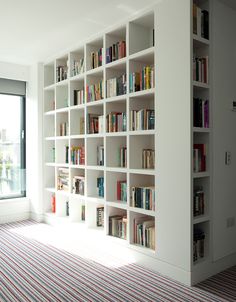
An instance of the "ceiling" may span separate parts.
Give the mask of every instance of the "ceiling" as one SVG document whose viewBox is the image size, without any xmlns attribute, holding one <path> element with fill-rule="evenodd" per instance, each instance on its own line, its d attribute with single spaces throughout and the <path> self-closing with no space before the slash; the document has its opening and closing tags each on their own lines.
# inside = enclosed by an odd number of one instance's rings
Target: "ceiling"
<svg viewBox="0 0 236 302">
<path fill-rule="evenodd" d="M 161 0 L 77 0 L 6 0 L 0 0 L 0 61 L 29 65 L 35 62 L 42 61 L 60 52 L 77 45 L 84 40 L 98 32 L 105 30 L 109 26 L 118 23 L 123 20 L 152 4 L 156 3 Z"/>
</svg>

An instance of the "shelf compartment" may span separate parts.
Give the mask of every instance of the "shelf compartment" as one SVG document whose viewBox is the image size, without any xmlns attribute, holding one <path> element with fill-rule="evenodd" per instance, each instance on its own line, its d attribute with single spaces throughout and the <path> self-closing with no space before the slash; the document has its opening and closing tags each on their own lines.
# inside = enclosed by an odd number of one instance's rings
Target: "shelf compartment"
<svg viewBox="0 0 236 302">
<path fill-rule="evenodd" d="M 154 14 L 155 13 L 151 12 L 129 23 L 129 55 L 136 53 L 154 46 L 155 42 L 154 34 Z"/>
<path fill-rule="evenodd" d="M 135 209 L 140 209 L 141 214 L 142 213 L 151 211 L 154 213 L 156 207 L 155 200 L 155 177 L 151 175 L 147 175 L 133 174 L 131 172 L 130 176 L 129 201 L 129 205 Z"/>
<path fill-rule="evenodd" d="M 69 140 L 67 139 L 60 139 L 62 140 L 57 140 L 56 143 L 55 147 L 56 153 L 55 159 L 57 164 L 69 164 L 70 159 Z"/>
<path fill-rule="evenodd" d="M 105 129 L 104 120 L 104 108 L 103 104 L 100 105 L 92 106 L 87 107 L 87 129 L 86 133 L 89 134 L 103 134 Z"/>
<path fill-rule="evenodd" d="M 44 146 L 44 161 L 47 163 L 53 163 L 54 165 L 55 161 L 55 141 L 51 140 L 47 141 L 45 141 Z"/>
<path fill-rule="evenodd" d="M 127 82 L 126 65 L 126 61 L 122 59 L 122 63 L 110 66 L 106 68 L 106 98 L 114 97 L 122 95 L 125 95 L 127 92 Z"/>
<path fill-rule="evenodd" d="M 70 209 L 69 196 L 64 195 L 57 192 L 56 195 L 56 213 L 55 213 L 57 217 L 67 217 L 69 218 Z"/>
<path fill-rule="evenodd" d="M 85 222 L 86 216 L 85 200 L 81 197 L 76 195 L 70 195 L 70 200 L 69 204 L 70 208 L 69 211 L 69 218 L 71 222 L 81 222 L 79 223 Z"/>
<path fill-rule="evenodd" d="M 106 175 L 106 200 L 119 205 L 127 205 L 128 188 L 127 187 L 127 175 L 126 173 L 114 172 L 108 172 L 107 170 Z"/>
<path fill-rule="evenodd" d="M 196 220 L 204 216 L 208 216 L 210 211 L 209 210 L 210 190 L 210 181 L 209 177 L 205 178 L 195 178 L 193 181 L 193 219 Z"/>
<path fill-rule="evenodd" d="M 57 86 L 56 89 L 56 109 L 68 108 L 69 104 L 68 89 L 68 85 L 65 85 L 61 86 Z"/>
<path fill-rule="evenodd" d="M 200 172 L 205 172 L 209 171 L 210 167 L 209 158 L 209 137 L 208 133 L 198 133 L 194 132 L 193 135 L 193 172 L 196 173 Z"/>
<path fill-rule="evenodd" d="M 104 149 L 104 141 L 103 137 L 94 138 L 96 137 L 92 138 L 87 138 L 87 150 L 89 150 L 89 155 L 86 160 L 88 166 L 104 166 L 104 156 L 105 158 Z"/>
<path fill-rule="evenodd" d="M 44 87 L 47 87 L 53 85 L 55 82 L 55 71 L 54 67 L 55 69 L 54 61 L 44 65 Z"/>
<path fill-rule="evenodd" d="M 68 67 L 69 69 L 68 55 L 66 55 L 61 57 L 56 60 L 56 83 L 62 82 L 66 80 L 67 80 L 68 76 Z"/>
<path fill-rule="evenodd" d="M 57 137 L 61 137 L 68 136 L 69 134 L 69 119 L 68 112 L 58 112 L 56 115 L 56 135 Z"/>
<path fill-rule="evenodd" d="M 123 209 L 117 208 L 115 207 L 107 206 L 107 222 L 108 226 L 107 231 L 108 232 L 107 234 L 111 236 L 126 240 L 128 237 L 128 226 L 127 211 Z"/>
<path fill-rule="evenodd" d="M 86 101 L 87 103 L 94 102 L 104 99 L 105 92 L 104 87 L 104 74 L 103 69 L 99 69 L 99 72 L 97 72 L 93 74 L 87 74 L 86 91 Z"/>
<path fill-rule="evenodd" d="M 127 53 L 126 48 L 126 26 L 121 26 L 123 27 L 118 28 L 115 30 L 111 31 L 105 35 L 105 41 L 106 49 L 105 56 L 106 60 L 106 64 L 117 61 L 120 59 L 125 58 Z"/>
<path fill-rule="evenodd" d="M 115 137 L 107 137 L 106 140 L 106 145 L 110 147 L 106 149 L 106 165 L 107 167 L 118 168 L 125 168 L 128 166 L 127 151 L 127 140 L 126 136 L 119 136 Z"/>
<path fill-rule="evenodd" d="M 109 133 L 122 132 L 127 130 L 127 119 L 126 104 L 126 100 L 120 100 L 116 102 L 110 102 L 106 104 L 106 132 Z"/>
<path fill-rule="evenodd" d="M 103 229 L 104 227 L 104 211 L 105 211 L 103 203 L 96 203 L 88 201 L 87 200 L 86 207 L 86 223 L 87 227 L 92 228 L 98 228 Z"/>
<path fill-rule="evenodd" d="M 44 187 L 49 188 L 54 188 L 55 191 L 55 180 L 56 182 L 55 173 L 55 167 L 51 166 L 45 166 L 44 175 Z"/>
<path fill-rule="evenodd" d="M 210 229 L 209 222 L 201 222 L 203 223 L 194 224 L 193 231 L 193 264 L 196 265 L 209 257 L 209 238 L 210 232 L 209 234 Z"/>
<path fill-rule="evenodd" d="M 72 169 L 71 167 L 70 180 L 70 184 L 71 192 L 73 195 L 82 197 L 85 196 L 86 192 L 85 191 L 85 183 L 86 185 L 85 178 L 85 170 L 83 169 L 73 167 Z"/>
<path fill-rule="evenodd" d="M 155 250 L 156 235 L 155 234 L 155 218 L 152 216 L 130 211 L 130 218 L 131 226 L 130 224 L 131 234 L 131 244 L 139 246 L 145 248 L 143 249 L 148 249 Z"/>
<path fill-rule="evenodd" d="M 85 69 L 84 52 L 84 47 L 81 47 L 74 51 L 69 54 L 70 64 L 70 74 L 71 78 L 72 78 L 84 73 Z"/>
<path fill-rule="evenodd" d="M 44 93 L 44 111 L 45 113 L 48 112 L 55 110 L 55 89 L 51 90 L 45 90 Z"/>
<path fill-rule="evenodd" d="M 52 115 L 48 115 L 44 116 L 44 137 L 54 137 L 55 135 L 55 116 L 54 114 Z"/>
<path fill-rule="evenodd" d="M 78 166 L 85 165 L 85 142 L 84 138 L 80 138 L 82 139 L 70 139 L 70 163 L 73 167 L 73 165 Z"/>
<path fill-rule="evenodd" d="M 55 214 L 55 212 L 53 213 L 52 213 L 52 210 L 56 209 L 55 208 L 55 207 L 53 208 L 52 204 L 54 199 L 54 203 L 55 201 L 55 192 L 47 191 L 49 190 L 44 190 L 43 195 L 44 202 L 43 203 L 43 207 L 44 213 L 47 212 L 51 212 L 52 214 L 56 215 Z"/>
<path fill-rule="evenodd" d="M 84 135 L 85 133 L 85 112 L 84 108 L 78 108 L 80 109 L 75 109 L 70 111 L 70 134 L 71 136 L 78 135 Z"/>
<path fill-rule="evenodd" d="M 100 37 L 95 40 L 91 41 L 91 42 L 86 44 L 86 70 L 88 71 L 92 69 L 96 69 L 96 68 L 101 66 L 104 64 L 103 59 L 104 56 L 103 51 L 103 37 Z M 93 55 L 94 52 L 94 57 Z"/>
<path fill-rule="evenodd" d="M 81 105 L 85 103 L 85 86 L 84 79 L 83 77 L 80 79 L 74 80 L 70 82 L 70 106 L 74 106 Z"/>
<path fill-rule="evenodd" d="M 130 148 L 129 152 L 130 156 L 130 168 L 133 169 L 143 169 L 145 170 L 154 169 L 155 165 L 155 160 L 154 139 L 154 135 L 137 135 L 133 136 L 130 136 Z"/>
<path fill-rule="evenodd" d="M 86 178 L 87 184 L 87 196 L 93 198 L 102 198 L 103 200 L 104 196 L 104 171 L 96 170 L 87 170 L 87 180 Z"/>
</svg>

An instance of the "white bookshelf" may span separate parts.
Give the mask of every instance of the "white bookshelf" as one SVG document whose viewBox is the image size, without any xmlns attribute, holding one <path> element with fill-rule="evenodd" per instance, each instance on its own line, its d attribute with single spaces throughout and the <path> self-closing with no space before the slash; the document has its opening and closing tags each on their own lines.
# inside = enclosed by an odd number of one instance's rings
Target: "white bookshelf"
<svg viewBox="0 0 236 302">
<path fill-rule="evenodd" d="M 155 49 L 153 45 L 154 15 L 154 11 L 151 10 L 137 18 L 105 33 L 77 48 L 44 64 L 44 149 L 44 210 L 47 221 L 63 218 L 73 222 L 84 223 L 87 227 L 101 229 L 105 235 L 111 234 L 109 216 L 122 215 L 126 224 L 126 230 L 122 230 L 126 244 L 136 250 L 152 255 L 157 253 L 156 243 L 157 230 L 155 233 L 151 249 L 137 244 L 134 238 L 134 220 L 147 221 L 152 220 L 155 227 L 157 214 L 156 210 L 131 206 L 131 187 L 155 187 L 155 168 L 147 169 L 142 167 L 142 149 L 155 150 L 156 129 L 140 130 L 132 130 L 130 124 L 131 110 L 141 111 L 143 109 L 154 110 L 156 106 L 156 84 L 139 91 L 131 92 L 129 88 L 130 84 L 130 73 L 139 72 L 146 66 L 153 66 L 155 75 Z M 126 92 L 119 95 L 107 97 L 106 84 L 109 80 L 120 77 L 126 74 Z M 122 131 L 106 131 L 107 116 L 116 112 L 126 114 L 126 128 L 123 123 Z M 111 62 L 107 62 L 106 49 L 116 43 L 125 40 L 125 50 L 126 54 Z M 89 101 L 87 86 L 94 85 L 100 83 L 103 93 L 102 97 L 94 101 Z M 73 179 L 76 175 L 85 177 L 84 194 L 72 194 L 73 184 Z M 84 163 L 72 163 L 71 147 L 84 147 Z M 68 175 L 68 191 L 59 190 L 57 183 L 57 178 L 62 168 Z M 98 133 L 93 133 L 91 120 L 94 115 L 103 116 L 103 129 Z M 92 69 L 91 58 L 91 53 L 96 52 L 103 47 L 102 65 Z M 118 200 L 117 186 L 119 181 L 126 182 L 126 200 Z M 97 207 L 104 207 L 104 227 L 97 226 Z M 104 165 L 98 165 L 97 150 L 104 145 Z M 99 196 L 97 188 L 98 178 L 104 178 L 104 196 Z M 84 89 L 84 101 L 75 103 L 74 91 L 80 91 Z M 54 194 L 56 199 L 56 211 L 52 214 L 51 205 L 51 199 Z M 121 165 L 120 152 L 126 152 L 126 165 Z M 76 68 L 82 60 L 84 65 L 80 73 L 76 73 Z M 82 221 L 82 206 L 85 207 L 85 221 Z M 69 202 L 69 216 L 66 209 L 66 202 Z M 120 151 L 121 147 L 127 150 Z M 118 184 L 125 187 L 125 184 Z M 66 148 L 68 153 L 66 157 Z"/>
<path fill-rule="evenodd" d="M 207 57 L 208 63 L 206 63 L 208 71 L 202 73 L 207 73 L 209 76 L 200 76 L 196 79 L 198 72 L 195 68 L 194 62 L 192 66 L 192 74 L 193 78 L 192 83 L 192 143 L 191 141 L 194 150 L 197 145 L 202 144 L 206 147 L 203 152 L 205 156 L 205 167 L 202 167 L 202 154 L 200 159 L 195 159 L 199 156 L 193 150 L 192 161 L 192 243 L 196 237 L 196 233 L 202 233 L 204 237 L 204 241 L 198 240 L 196 241 L 198 246 L 198 251 L 202 241 L 204 252 L 198 254 L 194 253 L 194 243 L 193 246 L 192 265 L 193 269 L 197 269 L 197 266 L 208 262 L 211 258 L 211 240 L 210 236 L 211 232 L 211 195 L 212 171 L 211 167 L 212 155 L 211 149 L 212 123 L 212 105 L 211 88 L 212 80 L 210 72 L 211 68 L 211 35 L 205 38 L 203 33 L 199 31 L 200 27 L 198 24 L 200 24 L 199 17 L 196 23 L 197 25 L 197 32 L 194 33 L 194 19 L 193 17 L 192 28 L 192 54 L 193 58 L 198 58 L 200 61 Z M 192 5 L 194 10 L 194 5 L 198 6 L 196 12 L 201 15 L 201 11 L 206 10 L 209 14 L 209 25 L 208 29 L 211 34 L 210 28 L 211 16 L 210 11 L 211 0 L 193 0 Z M 208 102 L 208 108 L 206 112 L 204 107 L 206 99 Z M 200 168 L 198 167 L 196 172 L 196 164 L 197 160 L 200 164 Z M 198 125 L 199 119 L 202 119 L 202 125 Z M 204 125 L 206 118 L 208 125 Z M 194 103 L 198 101 L 198 105 Z M 198 112 L 202 109 L 201 113 Z"/>
</svg>

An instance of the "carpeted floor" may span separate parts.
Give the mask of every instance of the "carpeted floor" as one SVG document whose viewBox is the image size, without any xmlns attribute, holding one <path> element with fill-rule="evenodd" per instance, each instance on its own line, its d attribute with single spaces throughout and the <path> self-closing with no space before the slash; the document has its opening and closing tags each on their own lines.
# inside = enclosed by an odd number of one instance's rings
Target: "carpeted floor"
<svg viewBox="0 0 236 302">
<path fill-rule="evenodd" d="M 122 301 L 173 301 L 177 302 L 192 301 L 200 301 L 204 302 L 213 301 L 236 301 L 236 266 L 211 278 L 195 287 L 188 287 L 137 265 L 131 264 L 114 268 L 110 268 L 91 260 L 86 259 L 56 248 L 51 245 L 45 244 L 12 231 L 16 228 L 33 225 L 37 223 L 30 221 L 26 221 L 18 223 L 0 225 L 0 302 L 25 302 L 64 301 L 68 302 L 77 301 Z"/>
</svg>

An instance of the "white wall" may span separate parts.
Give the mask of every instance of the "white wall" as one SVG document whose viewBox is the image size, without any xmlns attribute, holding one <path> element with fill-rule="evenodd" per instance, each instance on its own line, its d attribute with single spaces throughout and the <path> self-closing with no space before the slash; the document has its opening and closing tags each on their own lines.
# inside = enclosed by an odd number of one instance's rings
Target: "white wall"
<svg viewBox="0 0 236 302">
<path fill-rule="evenodd" d="M 213 114 L 213 205 L 213 259 L 216 260 L 236 252 L 236 225 L 232 227 L 227 227 L 227 219 L 233 217 L 236 223 L 236 112 L 232 112 L 230 109 L 231 102 L 236 100 L 236 36 L 235 32 L 236 26 L 236 12 L 218 0 L 213 1 L 213 54 Z M 231 151 L 232 159 L 231 165 L 225 165 L 225 151 Z"/>
</svg>

